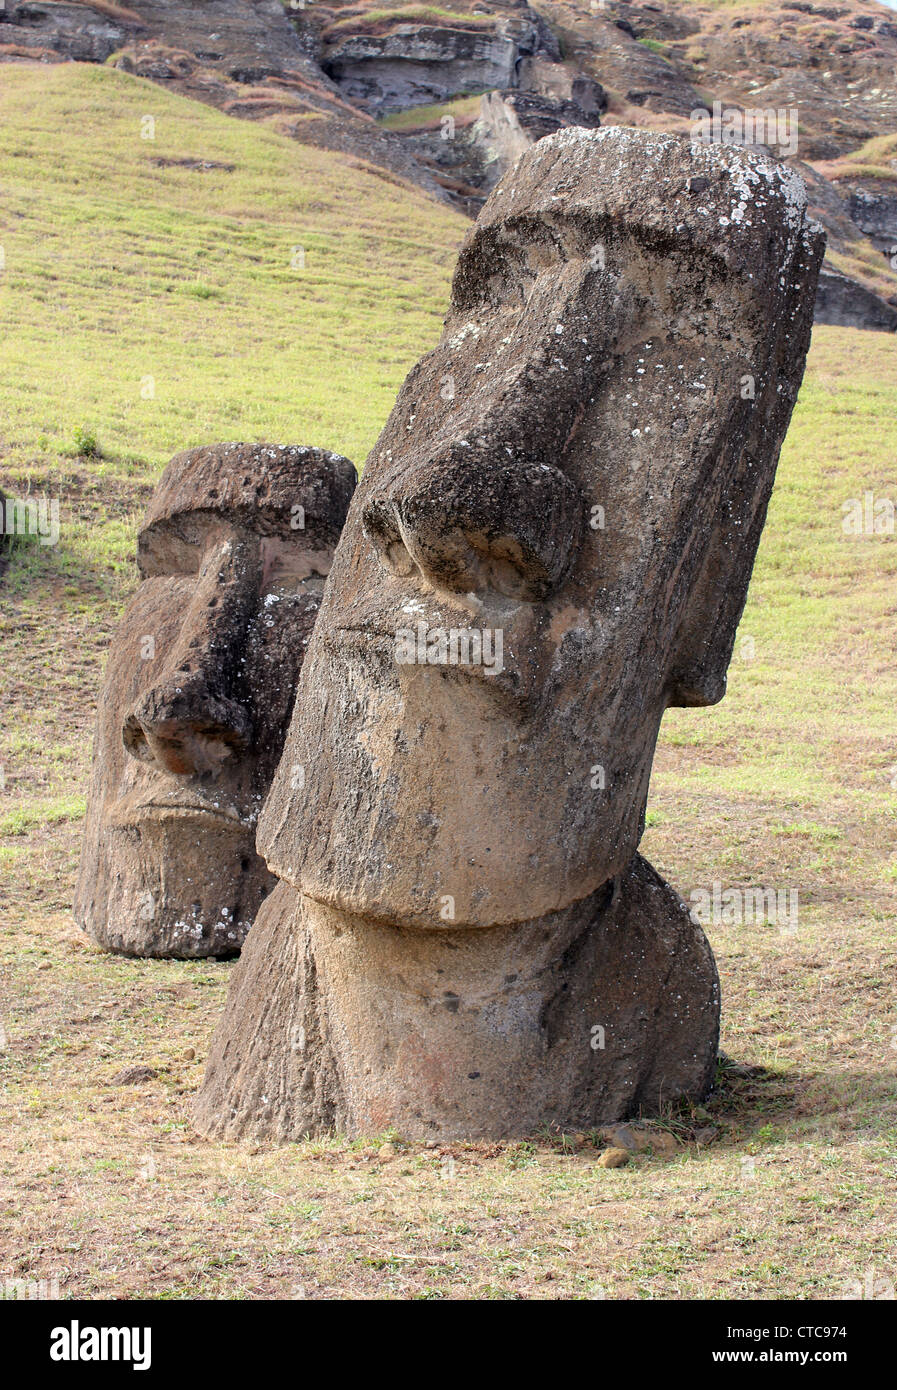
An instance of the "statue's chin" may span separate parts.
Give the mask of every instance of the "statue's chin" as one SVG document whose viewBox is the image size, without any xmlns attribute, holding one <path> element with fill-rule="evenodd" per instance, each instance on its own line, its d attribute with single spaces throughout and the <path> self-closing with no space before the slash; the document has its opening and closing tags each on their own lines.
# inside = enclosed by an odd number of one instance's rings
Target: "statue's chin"
<svg viewBox="0 0 897 1390">
<path fill-rule="evenodd" d="M 88 934 L 105 949 L 125 955 L 184 958 L 221 957 L 239 951 L 259 907 L 274 883 L 271 874 L 256 852 L 251 833 L 242 825 L 203 826 L 201 834 L 185 820 L 145 820 L 138 826 L 106 828 L 102 878 L 81 921 Z"/>
<path fill-rule="evenodd" d="M 126 955 L 183 959 L 227 956 L 240 950 L 252 921 L 253 914 L 240 910 L 233 912 L 209 901 L 207 896 L 191 898 L 183 892 L 189 885 L 177 886 L 166 880 L 166 896 L 162 898 L 159 882 L 140 880 L 133 883 L 116 885 L 115 893 L 105 905 L 100 901 L 95 904 L 89 920 L 83 924 L 93 939 L 107 950 Z"/>
<path fill-rule="evenodd" d="M 304 872 L 296 878 L 286 874 L 276 862 L 268 861 L 276 876 L 294 889 L 298 896 L 341 913 L 347 918 L 427 932 L 477 931 L 544 920 L 592 897 L 622 872 L 633 855 L 630 851 L 622 864 L 611 862 L 604 867 L 591 863 L 580 879 L 559 885 L 548 877 L 517 882 L 515 891 L 504 876 L 494 883 L 483 880 L 467 885 L 468 896 L 446 893 L 425 898 L 399 886 L 392 892 L 389 884 L 378 884 L 376 892 L 335 885 L 332 880 Z M 453 877 L 456 889 L 463 877 L 460 872 Z"/>
</svg>

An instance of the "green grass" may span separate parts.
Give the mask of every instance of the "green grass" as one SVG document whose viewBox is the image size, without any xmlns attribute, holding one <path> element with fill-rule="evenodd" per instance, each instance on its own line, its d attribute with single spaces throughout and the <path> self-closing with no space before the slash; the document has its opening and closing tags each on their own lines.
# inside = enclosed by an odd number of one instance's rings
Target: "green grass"
<svg viewBox="0 0 897 1390">
<path fill-rule="evenodd" d="M 897 135 L 875 136 L 857 149 L 837 160 L 817 163 L 817 167 L 831 180 L 870 181 L 888 184 L 897 183 Z M 892 189 L 886 188 L 881 192 L 890 193 Z"/>
<path fill-rule="evenodd" d="M 82 819 L 85 811 L 85 796 L 61 797 L 48 802 L 37 802 L 27 806 L 20 806 L 0 817 L 0 836 L 13 835 L 24 835 L 37 826 L 50 826 L 65 821 Z"/>
<path fill-rule="evenodd" d="M 897 668 L 882 645 L 893 622 L 893 595 L 897 581 L 897 536 L 849 536 L 842 531 L 843 503 L 868 491 L 896 500 L 892 460 L 897 452 L 897 345 L 892 335 L 825 328 L 815 329 L 809 368 L 787 439 L 723 701 L 709 711 L 670 710 L 664 720 L 664 743 L 686 741 L 692 755 L 687 770 L 677 766 L 676 776 L 732 792 L 799 798 L 805 809 L 830 807 L 834 798 L 851 800 L 857 813 L 873 806 L 894 817 L 897 801 L 883 773 L 897 747 Z M 733 743 L 735 755 L 721 765 L 719 749 Z"/>
<path fill-rule="evenodd" d="M 358 32 L 381 27 L 385 28 L 404 23 L 439 25 L 467 29 L 472 28 L 487 29 L 495 27 L 498 18 L 494 15 L 452 10 L 435 6 L 410 4 L 405 6 L 374 8 L 333 21 L 325 31 L 325 37 L 345 31 Z"/>
<path fill-rule="evenodd" d="M 152 477 L 176 450 L 233 437 L 313 444 L 338 450 L 362 463 L 410 365 L 437 335 L 448 279 L 466 221 L 409 187 L 406 191 L 332 154 L 296 144 L 262 124 L 239 121 L 111 68 L 67 64 L 42 68 L 5 65 L 0 93 L 0 157 L 5 171 L 0 230 L 6 269 L 0 273 L 0 441 L 6 470 L 46 463 L 63 455 L 86 420 L 113 464 L 139 459 Z M 231 173 L 155 162 L 192 159 L 235 165 Z"/>
<path fill-rule="evenodd" d="M 438 128 L 444 116 L 452 116 L 457 123 L 466 124 L 473 120 L 479 112 L 482 93 L 452 99 L 446 102 L 425 106 L 419 106 L 386 115 L 378 122 L 383 128 L 407 133 L 417 130 Z"/>
</svg>

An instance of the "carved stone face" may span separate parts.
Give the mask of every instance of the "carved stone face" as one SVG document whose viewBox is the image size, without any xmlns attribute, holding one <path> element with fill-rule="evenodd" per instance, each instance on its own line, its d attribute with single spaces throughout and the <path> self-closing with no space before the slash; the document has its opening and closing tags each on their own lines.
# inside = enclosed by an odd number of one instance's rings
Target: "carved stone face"
<svg viewBox="0 0 897 1390">
<path fill-rule="evenodd" d="M 273 871 L 311 897 L 365 917 L 423 927 L 481 926 L 530 920 L 585 897 L 626 867 L 640 839 L 656 736 L 666 706 L 708 704 L 719 700 L 796 385 L 787 352 L 804 352 L 811 314 L 805 289 L 821 251 L 821 235 L 806 219 L 800 179 L 761 154 L 624 130 L 570 131 L 536 144 L 498 187 L 461 251 L 443 338 L 410 374 L 368 463 L 348 518 L 306 665 L 286 750 L 260 825 L 259 845 Z M 290 768 L 304 768 L 304 791 L 290 788 Z"/>
<path fill-rule="evenodd" d="M 140 583 L 113 638 L 98 712 L 93 768 L 75 909 L 76 918 L 102 946 L 130 954 L 194 957 L 237 951 L 273 879 L 255 850 L 255 822 L 281 753 L 300 669 L 356 477 L 351 461 L 323 450 L 234 444 L 194 450 L 173 459 L 160 480 L 137 540 Z"/>
</svg>

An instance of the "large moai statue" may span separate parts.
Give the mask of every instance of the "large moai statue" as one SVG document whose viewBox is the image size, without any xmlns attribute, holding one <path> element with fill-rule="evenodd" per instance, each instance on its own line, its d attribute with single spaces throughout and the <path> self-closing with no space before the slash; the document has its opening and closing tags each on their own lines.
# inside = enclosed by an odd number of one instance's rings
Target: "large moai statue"
<svg viewBox="0 0 897 1390">
<path fill-rule="evenodd" d="M 78 923 L 104 948 L 129 955 L 189 957 L 232 955 L 239 947 L 274 879 L 254 848 L 258 813 L 277 766 L 293 707 L 298 676 L 357 476 L 350 460 L 317 448 L 227 444 L 193 450 L 174 457 L 161 477 L 138 535 L 139 584 L 114 635 L 99 703 L 90 789 L 74 912 Z"/>
<path fill-rule="evenodd" d="M 332 1129 L 354 1135 L 393 1126 L 410 1138 L 515 1135 L 549 1125 L 583 1128 L 706 1093 L 714 1076 L 719 1026 L 719 982 L 709 944 L 674 892 L 638 854 L 654 748 L 664 709 L 720 700 L 779 454 L 804 368 L 824 236 L 808 219 L 800 177 L 763 154 L 639 131 L 568 129 L 531 148 L 492 194 L 461 249 L 442 340 L 409 374 L 354 496 L 302 675 L 290 734 L 259 825 L 258 847 L 281 882 L 264 904 L 237 969 L 194 1113 L 203 1133 L 288 1139 Z"/>
</svg>

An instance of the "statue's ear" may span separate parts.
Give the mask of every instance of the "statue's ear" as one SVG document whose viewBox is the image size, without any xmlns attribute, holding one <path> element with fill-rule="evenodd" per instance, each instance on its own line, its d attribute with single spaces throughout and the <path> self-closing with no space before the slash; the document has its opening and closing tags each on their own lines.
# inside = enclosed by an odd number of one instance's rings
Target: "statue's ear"
<svg viewBox="0 0 897 1390">
<path fill-rule="evenodd" d="M 717 703 L 725 695 L 727 670 L 731 659 L 738 625 L 745 605 L 753 564 L 765 520 L 774 470 L 764 471 L 743 455 L 736 482 L 720 499 L 719 516 L 712 521 L 701 570 L 693 587 L 675 643 L 675 656 L 670 678 L 668 704 L 675 706 L 703 706 Z"/>
<path fill-rule="evenodd" d="M 805 292 L 808 279 L 813 286 L 825 248 L 825 233 L 814 223 L 808 223 L 794 246 L 789 264 L 778 273 L 780 308 L 771 318 L 775 334 L 770 340 L 761 324 L 752 351 L 747 353 L 751 385 L 763 383 L 752 405 L 744 444 L 729 475 L 720 479 L 715 505 L 711 508 L 707 541 L 675 641 L 668 685 L 669 704 L 687 706 L 715 704 L 726 692 L 726 676 L 766 515 L 782 442 L 786 434 L 800 382 L 794 380 L 793 361 L 802 361 L 810 341 L 815 297 Z M 737 438 L 737 427 L 728 434 L 730 440 Z"/>
</svg>

